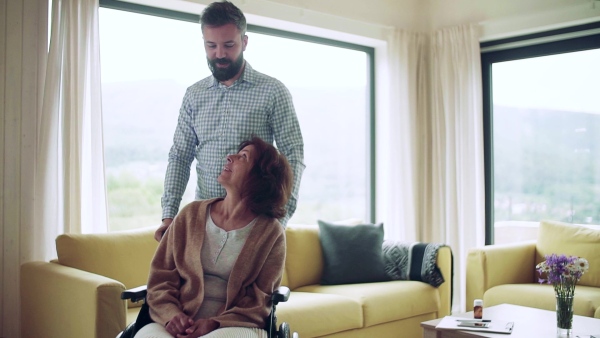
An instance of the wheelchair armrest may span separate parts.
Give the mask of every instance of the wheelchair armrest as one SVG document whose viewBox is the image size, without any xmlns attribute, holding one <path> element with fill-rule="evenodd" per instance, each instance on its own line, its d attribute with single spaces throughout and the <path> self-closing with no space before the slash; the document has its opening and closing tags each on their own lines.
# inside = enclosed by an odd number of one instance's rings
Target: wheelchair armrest
<svg viewBox="0 0 600 338">
<path fill-rule="evenodd" d="M 147 293 L 147 289 L 146 285 L 143 285 L 138 287 L 126 290 L 121 293 L 121 299 L 131 299 L 132 302 L 137 302 L 145 299 Z"/>
<path fill-rule="evenodd" d="M 121 299 L 131 299 L 133 303 L 144 299 L 147 293 L 147 289 L 146 285 L 126 290 L 121 293 Z M 272 301 L 276 304 L 280 302 L 285 302 L 289 299 L 290 293 L 290 289 L 285 286 L 281 286 L 274 291 L 271 297 Z"/>
<path fill-rule="evenodd" d="M 275 305 L 279 303 L 280 302 L 286 302 L 289 298 L 290 294 L 290 290 L 288 287 L 284 286 L 280 286 L 278 289 L 274 290 L 274 291 L 271 297 L 272 300 Z"/>
</svg>

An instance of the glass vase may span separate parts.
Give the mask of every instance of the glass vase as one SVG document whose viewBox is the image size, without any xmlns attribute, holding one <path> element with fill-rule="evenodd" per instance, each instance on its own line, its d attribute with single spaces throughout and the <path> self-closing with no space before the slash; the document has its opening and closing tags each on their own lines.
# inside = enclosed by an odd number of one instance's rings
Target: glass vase
<svg viewBox="0 0 600 338">
<path fill-rule="evenodd" d="M 572 330 L 573 308 L 573 296 L 562 296 L 556 295 L 556 306 L 557 328 L 557 337 L 572 337 Z"/>
</svg>

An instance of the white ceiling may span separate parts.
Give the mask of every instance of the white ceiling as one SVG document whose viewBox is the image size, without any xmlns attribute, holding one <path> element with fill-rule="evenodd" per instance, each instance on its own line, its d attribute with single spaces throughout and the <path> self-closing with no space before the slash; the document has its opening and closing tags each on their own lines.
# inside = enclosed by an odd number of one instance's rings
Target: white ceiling
<svg viewBox="0 0 600 338">
<path fill-rule="evenodd" d="M 230 0 L 242 9 L 251 23 L 277 28 L 284 26 L 289 30 L 310 34 L 323 35 L 324 33 L 308 32 L 312 29 L 323 29 L 371 39 L 384 40 L 389 27 L 418 32 L 431 32 L 440 29 L 465 24 L 478 24 L 481 30 L 480 39 L 484 41 L 584 23 L 600 21 L 600 0 Z M 186 10 L 199 14 L 203 7 L 216 0 L 124 0 L 126 1 L 150 4 L 161 7 Z M 335 38 L 342 40 L 346 39 L 338 34 Z"/>
<path fill-rule="evenodd" d="M 357 0 L 353 1 L 343 0 L 267 0 L 267 1 L 286 5 L 303 9 L 385 26 L 413 29 L 419 31 L 430 31 L 435 29 L 467 23 L 477 23 L 517 17 L 525 17 L 550 13 L 573 11 L 575 9 L 592 9 L 595 1 L 597 9 L 589 15 L 600 15 L 600 1 L 590 0 Z"/>
</svg>

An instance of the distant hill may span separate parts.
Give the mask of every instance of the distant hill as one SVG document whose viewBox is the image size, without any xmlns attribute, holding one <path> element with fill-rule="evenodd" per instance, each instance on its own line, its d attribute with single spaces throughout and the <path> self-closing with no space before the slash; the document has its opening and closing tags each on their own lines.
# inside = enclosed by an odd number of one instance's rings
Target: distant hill
<svg viewBox="0 0 600 338">
<path fill-rule="evenodd" d="M 103 85 L 103 107 L 106 163 L 109 171 L 124 166 L 130 166 L 134 163 L 164 163 L 157 166 L 156 177 L 162 177 L 178 116 L 180 106 L 186 87 L 171 80 L 138 82 L 112 83 Z M 367 104 L 364 100 L 365 92 L 363 88 L 329 90 L 306 88 L 289 88 L 292 93 L 305 144 L 305 163 L 307 167 L 302 186 L 318 185 L 323 189 L 330 185 L 325 183 L 340 177 L 351 175 L 350 181 L 364 181 L 367 163 L 355 163 L 350 167 L 346 154 L 340 159 L 340 154 L 351 152 L 355 161 L 365 156 L 368 141 L 366 137 L 368 115 Z M 315 190 L 305 189 L 307 195 Z M 311 176 L 316 181 L 311 184 Z M 360 189 L 364 189 L 364 184 L 360 184 Z"/>
</svg>

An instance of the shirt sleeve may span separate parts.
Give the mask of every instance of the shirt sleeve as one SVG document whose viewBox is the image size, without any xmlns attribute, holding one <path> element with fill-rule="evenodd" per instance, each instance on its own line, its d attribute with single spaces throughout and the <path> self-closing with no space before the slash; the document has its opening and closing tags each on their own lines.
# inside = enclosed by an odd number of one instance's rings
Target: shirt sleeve
<svg viewBox="0 0 600 338">
<path fill-rule="evenodd" d="M 190 176 L 190 167 L 194 159 L 195 150 L 198 143 L 198 139 L 193 126 L 193 119 L 191 115 L 189 88 L 184 97 L 180 111 L 177 125 L 173 139 L 173 144 L 170 150 L 168 158 L 168 164 L 164 182 L 164 192 L 161 199 L 162 211 L 162 218 L 173 218 L 177 213 Z"/>
<path fill-rule="evenodd" d="M 296 209 L 299 193 L 299 189 L 303 172 L 305 168 L 304 159 L 304 146 L 303 139 L 300 127 L 294 107 L 292 97 L 288 89 L 280 82 L 273 92 L 273 107 L 272 122 L 274 138 L 278 148 L 285 156 L 292 167 L 293 175 L 293 186 L 292 193 L 286 206 L 287 212 L 286 216 L 280 220 L 281 224 L 285 227 L 288 221 L 293 215 Z"/>
</svg>

